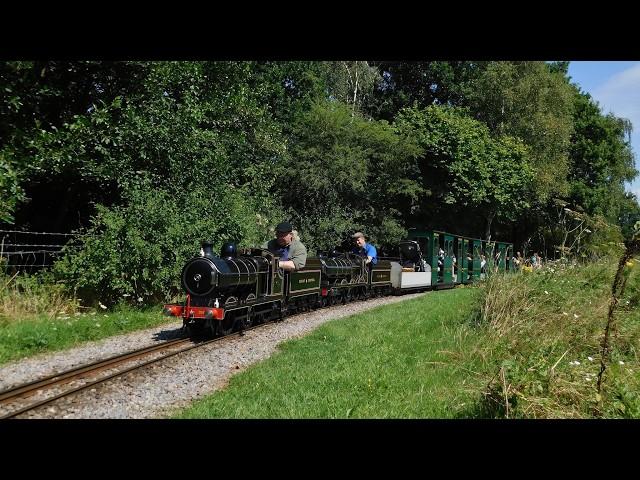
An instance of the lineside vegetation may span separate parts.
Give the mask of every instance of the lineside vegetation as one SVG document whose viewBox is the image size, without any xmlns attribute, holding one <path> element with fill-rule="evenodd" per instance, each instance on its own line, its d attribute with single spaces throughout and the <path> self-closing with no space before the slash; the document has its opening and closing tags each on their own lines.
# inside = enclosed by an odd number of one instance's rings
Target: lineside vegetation
<svg viewBox="0 0 640 480">
<path fill-rule="evenodd" d="M 61 350 L 75 346 L 87 341 L 96 340 L 119 334 L 151 327 L 170 321 L 163 317 L 158 306 L 137 308 L 122 303 L 109 311 L 99 308 L 80 307 L 77 297 L 70 297 L 63 292 L 62 286 L 42 278 L 42 275 L 17 275 L 0 277 L 0 364 L 42 353 Z"/>
</svg>

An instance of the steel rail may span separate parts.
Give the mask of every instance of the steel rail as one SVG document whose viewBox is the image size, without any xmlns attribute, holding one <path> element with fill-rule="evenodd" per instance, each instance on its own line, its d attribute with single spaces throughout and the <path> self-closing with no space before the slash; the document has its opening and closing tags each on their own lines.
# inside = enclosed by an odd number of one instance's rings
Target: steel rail
<svg viewBox="0 0 640 480">
<path fill-rule="evenodd" d="M 69 383 L 84 374 L 96 373 L 142 356 L 168 349 L 182 343 L 194 342 L 189 338 L 181 338 L 146 347 L 85 365 L 11 388 L 0 393 L 0 405 L 15 402 L 18 398 L 23 399 L 44 388 L 49 388 L 60 383 Z M 150 365 L 187 351 L 237 336 L 242 336 L 246 332 L 272 324 L 317 308 L 297 312 L 293 315 L 285 313 L 279 320 L 268 321 L 242 329 L 220 337 L 200 342 L 183 349 L 125 369 L 65 391 L 57 395 L 50 397 L 0 416 L 0 419 L 12 418 L 26 412 L 107 381 L 111 379 Z M 335 305 L 326 305 L 330 309 Z"/>
<path fill-rule="evenodd" d="M 0 393 L 0 404 L 5 403 L 17 397 L 21 397 L 28 396 L 41 388 L 51 386 L 82 374 L 98 370 L 102 367 L 107 367 L 111 365 L 149 353 L 167 348 L 169 346 L 190 341 L 187 339 L 176 339 L 162 344 L 149 346 L 97 361 L 93 363 L 87 364 L 65 371 L 57 373 L 35 380 L 31 382 L 15 386 Z"/>
<path fill-rule="evenodd" d="M 27 392 L 27 396 L 33 395 L 34 390 L 51 387 L 56 384 L 64 382 L 69 383 L 79 376 L 85 374 L 96 373 L 107 368 L 112 368 L 120 364 L 141 356 L 161 351 L 176 346 L 181 343 L 189 343 L 192 339 L 180 339 L 141 349 L 102 361 L 87 365 L 43 379 L 15 387 L 2 393 L 4 396 L 0 401 L 6 404 L 18 398 L 24 398 L 25 394 L 17 391 Z M 2 415 L 0 419 L 9 419 L 26 412 L 107 381 L 114 378 L 161 361 L 184 352 L 235 336 L 242 335 L 246 332 L 266 325 L 270 322 L 257 325 L 220 337 L 197 343 L 188 347 L 125 369 L 65 391 L 59 394 L 42 400 Z M 58 376 L 65 376 L 57 380 Z M 50 383 L 45 383 L 48 379 Z M 11 391 L 15 393 L 10 395 Z"/>
</svg>

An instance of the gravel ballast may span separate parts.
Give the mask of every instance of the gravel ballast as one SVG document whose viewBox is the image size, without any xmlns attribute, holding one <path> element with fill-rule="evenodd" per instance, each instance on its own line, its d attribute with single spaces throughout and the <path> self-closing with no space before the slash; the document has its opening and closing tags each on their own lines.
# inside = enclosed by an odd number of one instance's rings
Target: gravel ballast
<svg viewBox="0 0 640 480">
<path fill-rule="evenodd" d="M 273 322 L 261 328 L 246 332 L 244 336 L 236 336 L 177 355 L 154 365 L 125 375 L 22 415 L 18 418 L 103 418 L 122 419 L 165 418 L 178 408 L 187 406 L 194 400 L 224 387 L 232 376 L 251 365 L 269 357 L 283 341 L 301 337 L 328 321 L 346 317 L 383 305 L 405 301 L 425 294 L 420 293 L 394 297 L 386 297 L 322 309 L 289 317 L 281 322 Z M 68 369 L 177 337 L 181 326 L 181 320 L 154 328 L 109 338 L 57 353 L 40 355 L 0 367 L 0 391 Z"/>
</svg>

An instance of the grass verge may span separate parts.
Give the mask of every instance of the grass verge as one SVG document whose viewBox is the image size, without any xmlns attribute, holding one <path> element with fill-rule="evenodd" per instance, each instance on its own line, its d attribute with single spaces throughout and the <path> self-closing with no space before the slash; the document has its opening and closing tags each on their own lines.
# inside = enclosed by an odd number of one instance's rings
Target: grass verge
<svg viewBox="0 0 640 480">
<path fill-rule="evenodd" d="M 484 292 L 478 343 L 464 354 L 465 362 L 483 358 L 483 375 L 473 379 L 481 396 L 473 410 L 467 412 L 468 416 L 523 418 L 640 418 L 640 370 L 638 360 L 638 348 L 640 344 L 640 279 L 636 267 L 629 265 L 625 274 L 628 279 L 626 291 L 616 310 L 614 332 L 611 339 L 611 359 L 604 374 L 602 397 L 597 396 L 597 376 L 600 369 L 601 346 L 617 259 L 609 259 L 585 266 L 558 265 L 528 274 L 492 277 L 483 287 Z M 601 397 L 604 410 L 597 405 Z"/>
<path fill-rule="evenodd" d="M 121 307 L 107 313 L 101 313 L 95 312 L 51 317 L 47 315 L 40 315 L 18 321 L 0 320 L 0 364 L 37 354 L 65 349 L 78 345 L 86 341 L 97 340 L 119 334 L 151 327 L 168 322 L 167 318 L 162 316 L 159 308 L 155 307 L 142 310 L 125 307 Z"/>
<path fill-rule="evenodd" d="M 460 365 L 455 352 L 465 350 L 471 340 L 473 330 L 468 321 L 478 309 L 479 288 L 459 288 L 454 290 L 432 293 L 403 303 L 379 307 L 364 313 L 326 323 L 305 338 L 283 343 L 277 353 L 267 360 L 233 377 L 227 388 L 197 402 L 189 408 L 177 413 L 178 418 L 454 418 L 476 396 L 475 392 L 465 387 L 474 365 Z"/>
<path fill-rule="evenodd" d="M 160 306 L 141 309 L 124 304 L 108 311 L 80 306 L 80 299 L 68 296 L 61 284 L 55 283 L 48 271 L 33 275 L 27 275 L 22 273 L 11 275 L 0 275 L 0 364 L 41 353 L 60 350 L 72 347 L 86 341 L 96 340 L 119 334 L 151 327 L 168 322 L 167 318 L 162 316 Z"/>
</svg>

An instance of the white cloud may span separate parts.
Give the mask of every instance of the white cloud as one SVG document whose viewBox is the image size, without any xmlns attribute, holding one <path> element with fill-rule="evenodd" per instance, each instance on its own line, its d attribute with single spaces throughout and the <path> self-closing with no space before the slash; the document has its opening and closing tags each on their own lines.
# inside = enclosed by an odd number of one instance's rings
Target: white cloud
<svg viewBox="0 0 640 480">
<path fill-rule="evenodd" d="M 637 65 L 611 76 L 605 83 L 595 89 L 592 94 L 593 98 L 598 101 L 604 113 L 612 112 L 616 116 L 630 119 L 634 126 L 634 130 L 640 129 L 640 62 Z"/>
<path fill-rule="evenodd" d="M 640 151 L 640 61 L 636 65 L 613 75 L 591 93 L 592 97 L 598 102 L 604 114 L 611 112 L 618 117 L 629 119 L 632 124 L 631 145 L 636 161 L 636 168 L 640 167 L 637 154 L 635 152 Z M 626 184 L 626 189 L 634 194 L 640 200 L 640 178 L 636 178 L 631 184 Z"/>
</svg>

